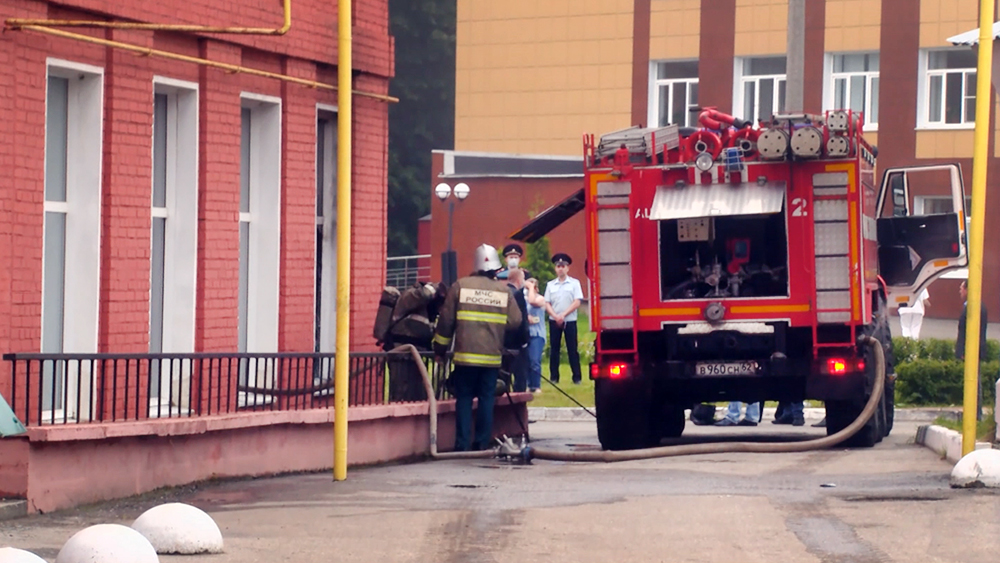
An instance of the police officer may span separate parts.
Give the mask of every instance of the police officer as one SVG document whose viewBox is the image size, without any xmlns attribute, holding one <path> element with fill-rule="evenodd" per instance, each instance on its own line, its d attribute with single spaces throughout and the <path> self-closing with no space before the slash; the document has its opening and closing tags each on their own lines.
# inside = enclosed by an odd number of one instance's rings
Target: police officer
<svg viewBox="0 0 1000 563">
<path fill-rule="evenodd" d="M 446 354 L 450 346 L 453 351 L 452 361 L 455 366 L 452 376 L 456 395 L 456 451 L 487 449 L 491 446 L 493 410 L 497 383 L 502 357 L 505 332 L 519 329 L 522 321 L 520 310 L 506 284 L 495 279 L 496 274 L 502 267 L 495 247 L 483 244 L 475 250 L 475 274 L 458 280 L 451 287 L 440 311 L 433 341 L 435 352 L 440 355 Z M 478 397 L 475 440 L 470 442 L 472 422 L 472 400 Z"/>
<path fill-rule="evenodd" d="M 504 246 L 502 253 L 505 263 L 504 267 L 497 273 L 497 278 L 502 280 L 507 279 L 511 270 L 520 268 L 520 263 L 524 256 L 523 248 L 518 244 L 512 243 Z M 528 279 L 531 273 L 526 270 L 524 279 Z"/>
</svg>

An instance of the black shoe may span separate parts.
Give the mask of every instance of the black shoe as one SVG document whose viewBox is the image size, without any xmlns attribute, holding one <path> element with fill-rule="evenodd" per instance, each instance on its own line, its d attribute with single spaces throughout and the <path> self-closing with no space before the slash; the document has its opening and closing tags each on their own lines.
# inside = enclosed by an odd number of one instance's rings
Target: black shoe
<svg viewBox="0 0 1000 563">
<path fill-rule="evenodd" d="M 740 426 L 745 426 L 754 427 L 758 425 L 758 423 L 748 419 L 744 418 L 744 419 L 740 420 L 737 425 Z"/>
<path fill-rule="evenodd" d="M 823 419 L 811 425 L 813 427 L 826 427 L 827 423 L 826 422 L 826 417 L 823 418 Z"/>
<path fill-rule="evenodd" d="M 578 385 L 582 383 L 582 379 L 574 379 L 572 380 L 573 384 L 574 384 Z"/>
<path fill-rule="evenodd" d="M 793 419 L 790 417 L 780 417 L 772 420 L 772 424 L 783 425 L 789 425 L 793 424 Z"/>
<path fill-rule="evenodd" d="M 805 423 L 804 418 L 798 417 L 800 418 L 794 418 L 791 423 L 794 426 L 804 426 Z"/>
</svg>

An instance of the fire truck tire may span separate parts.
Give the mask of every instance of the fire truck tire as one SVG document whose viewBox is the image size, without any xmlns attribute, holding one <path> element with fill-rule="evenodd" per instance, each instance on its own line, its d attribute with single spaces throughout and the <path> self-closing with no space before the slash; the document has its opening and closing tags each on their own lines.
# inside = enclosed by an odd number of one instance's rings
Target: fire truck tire
<svg viewBox="0 0 1000 563">
<path fill-rule="evenodd" d="M 657 431 L 655 435 L 661 438 L 677 438 L 681 436 L 685 428 L 686 422 L 684 407 L 673 404 L 664 404 L 658 411 L 659 415 L 652 421 Z"/>
<path fill-rule="evenodd" d="M 659 444 L 649 415 L 650 411 L 648 398 L 644 398 L 644 394 L 633 389 L 601 381 L 595 391 L 595 405 L 597 413 L 597 422 L 598 438 L 604 450 L 627 450 L 645 448 Z"/>
<path fill-rule="evenodd" d="M 827 435 L 835 434 L 849 425 L 860 415 L 863 406 L 862 402 L 850 401 L 826 401 Z M 881 403 L 876 412 L 858 432 L 841 444 L 847 447 L 868 448 L 872 447 L 882 439 L 882 428 L 883 408 Z"/>
<path fill-rule="evenodd" d="M 888 436 L 893 428 L 894 418 L 894 397 L 895 379 L 890 379 L 886 381 L 884 389 L 883 403 L 884 405 L 884 417 L 883 428 L 884 436 Z"/>
</svg>

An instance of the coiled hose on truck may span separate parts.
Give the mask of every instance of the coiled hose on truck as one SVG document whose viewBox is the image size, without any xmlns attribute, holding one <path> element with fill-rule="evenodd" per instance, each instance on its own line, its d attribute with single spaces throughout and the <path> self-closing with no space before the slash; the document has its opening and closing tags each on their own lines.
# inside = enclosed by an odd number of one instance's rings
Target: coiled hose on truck
<svg viewBox="0 0 1000 563">
<path fill-rule="evenodd" d="M 876 412 L 882 397 L 886 372 L 885 354 L 880 341 L 872 336 L 865 335 L 859 338 L 859 343 L 871 347 L 875 356 L 875 379 L 871 395 L 863 410 L 853 422 L 839 432 L 820 438 L 804 441 L 776 443 L 739 442 L 672 445 L 625 451 L 587 451 L 577 452 L 533 447 L 528 457 L 557 461 L 596 462 L 610 462 L 638 460 L 689 455 L 744 452 L 759 453 L 786 453 L 810 451 L 832 447 L 848 439 L 859 431 Z M 437 417 L 437 404 L 430 378 L 416 348 L 410 345 L 405 345 L 392 350 L 396 352 L 405 352 L 408 348 L 418 366 L 427 392 L 430 414 L 430 438 L 431 456 L 435 459 L 466 458 L 480 458 L 491 457 L 496 453 L 492 450 L 469 452 L 438 453 L 436 441 Z"/>
</svg>

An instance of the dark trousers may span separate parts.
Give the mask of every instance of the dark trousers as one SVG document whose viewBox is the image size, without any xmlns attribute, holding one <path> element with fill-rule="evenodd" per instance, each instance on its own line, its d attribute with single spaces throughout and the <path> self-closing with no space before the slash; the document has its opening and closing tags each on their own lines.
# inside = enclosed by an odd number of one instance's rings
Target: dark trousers
<svg viewBox="0 0 1000 563">
<path fill-rule="evenodd" d="M 558 326 L 555 322 L 549 321 L 550 347 L 550 379 L 554 382 L 559 382 L 560 351 L 562 338 L 565 333 L 568 358 L 572 373 L 573 382 L 580 383 L 582 379 L 578 349 L 577 321 L 565 321 L 562 327 Z"/>
<path fill-rule="evenodd" d="M 463 451 L 488 449 L 492 443 L 493 412 L 497 382 L 499 375 L 499 367 L 479 367 L 456 365 L 452 376 L 454 383 L 456 398 L 456 434 L 455 451 Z M 472 408 L 473 398 L 478 398 L 475 427 L 475 441 L 470 443 L 472 424 Z"/>
</svg>

